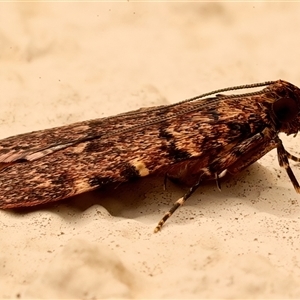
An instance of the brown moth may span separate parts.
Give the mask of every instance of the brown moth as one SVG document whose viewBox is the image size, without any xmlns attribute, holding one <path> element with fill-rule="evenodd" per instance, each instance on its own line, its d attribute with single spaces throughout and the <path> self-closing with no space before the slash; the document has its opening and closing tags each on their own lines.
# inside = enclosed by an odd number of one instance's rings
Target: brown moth
<svg viewBox="0 0 300 300">
<path fill-rule="evenodd" d="M 289 165 L 289 159 L 299 162 L 300 158 L 295 157 L 286 151 L 278 135 L 281 131 L 288 135 L 297 133 L 300 128 L 300 90 L 296 86 L 281 80 L 226 88 L 208 93 L 174 104 L 140 109 L 111 117 L 92 120 L 44 130 L 36 131 L 6 138 L 0 141 L 0 208 L 4 209 L 29 206 L 56 201 L 111 184 L 125 182 L 150 175 L 163 175 L 171 179 L 182 182 L 190 187 L 186 194 L 175 202 L 172 208 L 163 217 L 156 227 L 155 232 L 159 231 L 168 218 L 180 207 L 205 180 L 216 180 L 219 187 L 219 178 L 227 173 L 234 174 L 238 173 L 273 149 L 277 147 L 279 165 L 285 169 L 296 191 L 300 193 L 300 187 Z M 264 87 L 263 89 L 241 94 L 225 95 L 220 93 L 236 90 Z"/>
</svg>

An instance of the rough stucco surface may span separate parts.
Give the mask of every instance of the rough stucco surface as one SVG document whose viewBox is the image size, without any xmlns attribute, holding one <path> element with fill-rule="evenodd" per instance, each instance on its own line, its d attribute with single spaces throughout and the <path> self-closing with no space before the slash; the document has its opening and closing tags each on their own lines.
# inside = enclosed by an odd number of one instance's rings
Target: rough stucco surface
<svg viewBox="0 0 300 300">
<path fill-rule="evenodd" d="M 279 168 L 274 150 L 238 176 L 223 180 L 221 194 L 213 183 L 209 183 L 198 190 L 188 202 L 173 216 L 159 234 L 152 233 L 157 222 L 172 203 L 184 193 L 184 188 L 168 184 L 167 191 L 163 190 L 163 178 L 149 179 L 123 185 L 114 190 L 97 191 L 41 208 L 16 211 L 0 211 L 0 298 L 79 298 L 83 299 L 124 298 L 298 298 L 300 294 L 300 210 L 299 206 L 300 196 L 296 194 L 285 172 Z M 300 32 L 300 3 L 128 3 L 0 3 L 0 10 L 0 137 L 106 116 L 141 107 L 171 103 L 218 88 L 241 84 L 281 79 L 300 85 L 299 60 Z M 297 155 L 299 149 L 299 138 L 283 137 L 286 148 Z M 299 164 L 291 163 L 296 176 L 300 179 Z"/>
</svg>

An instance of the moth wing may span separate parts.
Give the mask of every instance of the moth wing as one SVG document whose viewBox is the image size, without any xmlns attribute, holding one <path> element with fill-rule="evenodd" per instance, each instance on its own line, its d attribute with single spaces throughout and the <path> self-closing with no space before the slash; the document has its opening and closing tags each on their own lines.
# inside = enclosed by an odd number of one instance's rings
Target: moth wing
<svg viewBox="0 0 300 300">
<path fill-rule="evenodd" d="M 206 168 L 214 158 L 219 157 L 228 150 L 255 133 L 261 131 L 260 124 L 261 106 L 249 105 L 249 100 L 245 101 L 247 114 L 239 104 L 223 101 L 221 106 L 217 97 L 204 103 L 201 102 L 194 110 L 195 103 L 186 103 L 176 106 L 145 109 L 109 118 L 89 121 L 52 129 L 44 130 L 9 138 L 0 141 L 0 160 L 6 167 L 2 168 L 0 175 L 0 208 L 7 208 L 21 206 L 30 206 L 48 202 L 56 201 L 112 183 L 123 182 L 158 173 L 167 173 L 169 168 L 179 163 L 184 163 L 194 159 L 202 162 L 197 167 Z M 247 113 L 258 117 L 250 119 Z M 140 124 L 140 119 L 147 120 Z"/>
</svg>

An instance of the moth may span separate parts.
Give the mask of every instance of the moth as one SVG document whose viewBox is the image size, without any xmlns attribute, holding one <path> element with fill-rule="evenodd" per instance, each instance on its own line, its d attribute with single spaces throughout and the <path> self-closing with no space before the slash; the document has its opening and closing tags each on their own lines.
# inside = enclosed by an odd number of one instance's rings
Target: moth
<svg viewBox="0 0 300 300">
<path fill-rule="evenodd" d="M 188 99 L 174 104 L 140 109 L 110 117 L 86 121 L 64 126 L 22 134 L 0 140 L 0 208 L 5 209 L 30 206 L 57 201 L 111 184 L 117 184 L 137 179 L 141 177 L 161 175 L 168 179 L 181 182 L 189 187 L 185 195 L 177 200 L 156 226 L 155 232 L 159 231 L 167 220 L 192 194 L 204 181 L 215 180 L 220 188 L 220 180 L 226 173 L 237 174 L 276 147 L 279 165 L 285 169 L 296 191 L 300 193 L 300 187 L 289 165 L 289 159 L 299 162 L 300 158 L 291 155 L 284 147 L 278 135 L 281 132 L 296 135 L 300 128 L 300 90 L 292 84 L 282 80 L 244 85 L 221 89 Z M 225 92 L 248 89 L 246 93 L 224 95 Z"/>
</svg>

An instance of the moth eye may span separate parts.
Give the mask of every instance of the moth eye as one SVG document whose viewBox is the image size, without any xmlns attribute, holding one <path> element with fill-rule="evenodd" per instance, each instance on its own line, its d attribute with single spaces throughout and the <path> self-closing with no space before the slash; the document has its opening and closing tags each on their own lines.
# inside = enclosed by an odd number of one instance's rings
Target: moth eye
<svg viewBox="0 0 300 300">
<path fill-rule="evenodd" d="M 287 122 L 291 121 L 296 118 L 299 112 L 299 108 L 296 102 L 296 101 L 291 98 L 280 98 L 280 99 L 273 103 L 272 108 L 275 115 L 277 119 L 281 122 Z"/>
</svg>

